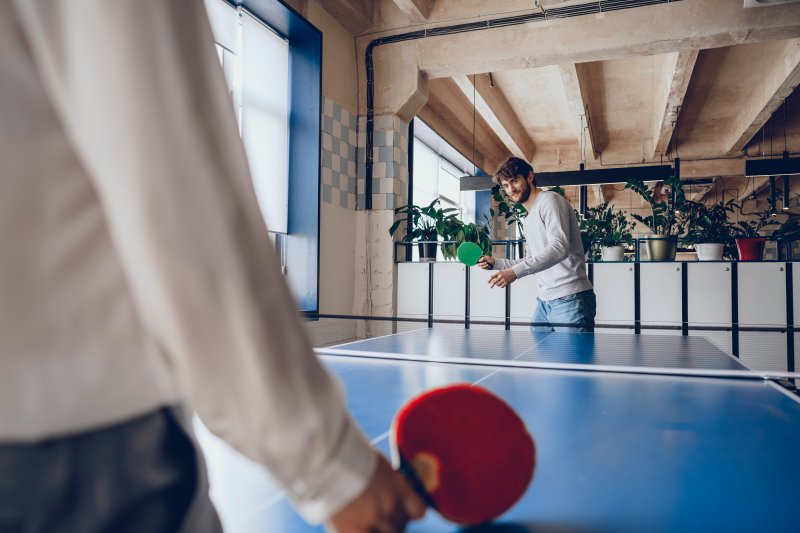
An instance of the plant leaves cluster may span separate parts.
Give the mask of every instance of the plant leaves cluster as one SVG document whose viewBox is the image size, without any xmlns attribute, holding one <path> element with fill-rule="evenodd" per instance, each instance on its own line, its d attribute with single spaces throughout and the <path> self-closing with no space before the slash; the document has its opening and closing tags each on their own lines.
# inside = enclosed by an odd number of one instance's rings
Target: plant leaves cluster
<svg viewBox="0 0 800 533">
<path fill-rule="evenodd" d="M 491 255 L 492 245 L 490 234 L 491 220 L 479 224 L 462 222 L 458 217 L 459 210 L 455 208 L 441 208 L 439 199 L 435 199 L 428 206 L 405 205 L 395 209 L 395 213 L 408 216 L 410 213 L 411 226 L 406 234 L 402 239 L 403 242 L 438 242 L 442 236 L 441 248 L 443 257 L 447 259 L 456 259 L 458 246 L 464 242 L 473 242 L 479 245 L 485 255 Z M 392 237 L 408 219 L 397 219 L 388 230 Z"/>
<path fill-rule="evenodd" d="M 683 231 L 683 226 L 677 213 L 685 202 L 685 195 L 681 179 L 673 175 L 663 181 L 663 187 L 669 188 L 674 194 L 665 195 L 665 199 L 660 201 L 655 200 L 655 189 L 650 187 L 640 179 L 629 179 L 624 188 L 630 189 L 640 195 L 650 206 L 651 214 L 645 217 L 635 213 L 630 214 L 634 219 L 646 226 L 656 235 L 667 236 L 679 236 Z"/>
</svg>

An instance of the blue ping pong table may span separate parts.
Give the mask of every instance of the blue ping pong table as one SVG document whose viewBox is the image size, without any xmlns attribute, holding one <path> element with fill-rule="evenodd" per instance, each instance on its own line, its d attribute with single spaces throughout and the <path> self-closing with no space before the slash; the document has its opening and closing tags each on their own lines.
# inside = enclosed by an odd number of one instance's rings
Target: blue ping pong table
<svg viewBox="0 0 800 533">
<path fill-rule="evenodd" d="M 797 531 L 800 527 L 800 403 L 795 395 L 747 368 L 702 337 L 646 335 L 563 333 L 426 328 L 317 350 L 323 362 L 344 382 L 351 411 L 373 443 L 388 454 L 388 431 L 394 413 L 407 398 L 429 388 L 456 382 L 480 384 L 507 400 L 524 419 L 537 444 L 537 468 L 534 479 L 523 499 L 495 524 L 480 530 L 503 532 L 548 531 Z M 292 532 L 323 531 L 303 523 L 262 469 L 226 448 L 200 430 L 200 440 L 208 460 L 213 498 L 228 532 Z M 430 510 L 424 520 L 409 526 L 411 532 L 457 531 Z"/>
</svg>

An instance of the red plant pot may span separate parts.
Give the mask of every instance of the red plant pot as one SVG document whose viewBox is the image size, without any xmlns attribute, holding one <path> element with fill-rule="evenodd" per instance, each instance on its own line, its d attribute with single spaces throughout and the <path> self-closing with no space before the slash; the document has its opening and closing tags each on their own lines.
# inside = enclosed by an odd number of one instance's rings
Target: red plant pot
<svg viewBox="0 0 800 533">
<path fill-rule="evenodd" d="M 766 238 L 764 237 L 739 237 L 735 239 L 737 247 L 740 261 L 757 261 L 762 259 Z"/>
</svg>

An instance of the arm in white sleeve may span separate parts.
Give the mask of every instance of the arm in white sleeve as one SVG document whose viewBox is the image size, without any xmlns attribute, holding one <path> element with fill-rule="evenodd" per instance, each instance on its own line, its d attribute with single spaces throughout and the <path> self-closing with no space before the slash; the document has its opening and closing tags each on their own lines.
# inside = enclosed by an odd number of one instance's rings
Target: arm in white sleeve
<svg viewBox="0 0 800 533">
<path fill-rule="evenodd" d="M 492 270 L 500 270 L 513 267 L 515 265 L 524 261 L 524 258 L 520 259 L 495 258 L 495 262 Z"/>
<path fill-rule="evenodd" d="M 307 520 L 321 522 L 364 490 L 375 466 L 375 454 L 346 411 L 342 389 L 313 354 L 273 251 L 255 197 L 233 112 L 201 0 L 78 0 L 62 1 L 16 0 L 34 56 L 63 124 L 91 176 L 143 324 L 172 365 L 192 403 L 209 429 L 252 458 L 266 465 L 287 490 Z"/>
<path fill-rule="evenodd" d="M 569 256 L 569 244 L 565 228 L 569 228 L 569 210 L 562 205 L 555 196 L 541 198 L 539 212 L 545 228 L 547 244 L 544 249 L 535 254 L 530 253 L 523 259 L 510 266 L 518 278 L 545 270 L 559 263 Z"/>
</svg>

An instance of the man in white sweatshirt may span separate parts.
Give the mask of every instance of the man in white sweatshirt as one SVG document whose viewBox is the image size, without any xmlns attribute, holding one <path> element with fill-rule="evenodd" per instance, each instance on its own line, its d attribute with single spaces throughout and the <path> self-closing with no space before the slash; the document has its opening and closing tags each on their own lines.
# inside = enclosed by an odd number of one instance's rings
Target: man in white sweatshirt
<svg viewBox="0 0 800 533">
<path fill-rule="evenodd" d="M 498 169 L 493 178 L 513 201 L 524 205 L 528 214 L 523 222 L 524 232 L 527 238 L 527 256 L 518 260 L 498 259 L 483 255 L 478 265 L 482 268 L 499 270 L 489 278 L 489 286 L 504 288 L 522 276 L 536 274 L 539 288 L 536 309 L 532 318 L 532 331 L 593 331 L 596 308 L 595 294 L 586 273 L 585 258 L 576 216 L 569 203 L 559 193 L 537 190 L 533 169 L 526 161 L 510 156 Z"/>
<path fill-rule="evenodd" d="M 268 467 L 302 515 L 310 522 L 325 522 L 340 531 L 402 531 L 409 519 L 421 516 L 425 508 L 403 478 L 375 451 L 347 412 L 341 387 L 314 355 L 284 281 L 259 210 L 203 2 L 196 0 L 0 0 L 0 359 L 0 532 L 219 532 L 221 527 L 209 499 L 202 459 L 186 427 L 186 413 L 197 412 L 209 429 L 246 455 Z"/>
</svg>

